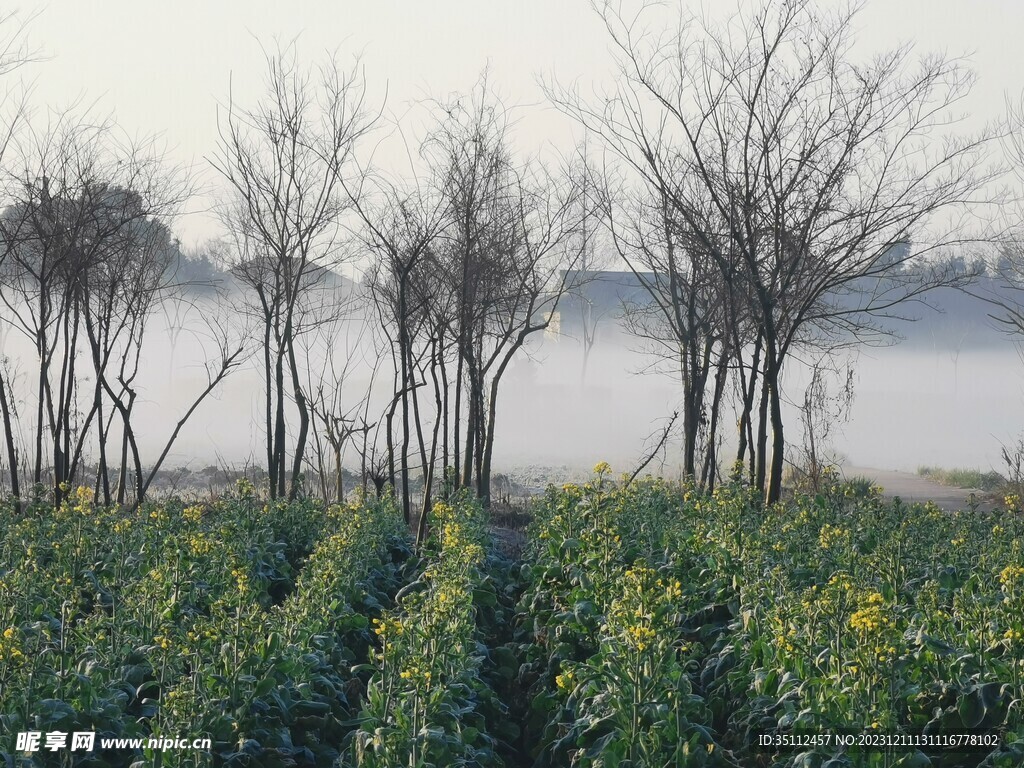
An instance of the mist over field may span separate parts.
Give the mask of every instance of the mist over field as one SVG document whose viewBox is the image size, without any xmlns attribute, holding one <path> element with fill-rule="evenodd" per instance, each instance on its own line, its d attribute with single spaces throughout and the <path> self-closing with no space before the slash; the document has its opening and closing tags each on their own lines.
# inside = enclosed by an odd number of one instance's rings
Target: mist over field
<svg viewBox="0 0 1024 768">
<path fill-rule="evenodd" d="M 0 767 L 94 768 L 1019 768 L 1024 765 L 1024 12 L 1023 0 L 568 0 L 360 2 L 53 0 L 45 9 L 0 10 Z"/>
<path fill-rule="evenodd" d="M 724 10 L 679 17 L 687 33 L 674 42 L 632 34 L 628 10 L 535 4 L 505 11 L 409 69 L 410 29 L 390 10 L 355 12 L 352 47 L 321 58 L 339 20 L 314 8 L 293 17 L 258 6 L 244 14 L 253 44 L 210 45 L 211 35 L 233 24 L 224 10 L 209 11 L 180 66 L 206 75 L 202 88 L 184 87 L 147 56 L 132 75 L 109 50 L 83 58 L 81 71 L 61 63 L 66 93 L 52 80 L 24 92 L 49 109 L 13 109 L 6 165 L 0 342 L 11 399 L 3 466 L 38 484 L 50 464 L 56 489 L 86 467 L 106 485 L 132 459 L 133 471 L 222 468 L 274 477 L 270 495 L 289 494 L 337 465 L 388 481 L 454 470 L 486 498 L 490 474 L 584 473 L 602 459 L 628 473 L 650 457 L 649 472 L 696 476 L 702 486 L 726 475 L 739 452 L 768 498 L 778 498 L 784 472 L 809 462 L 912 471 L 921 465 L 999 468 L 1002 448 L 1024 431 L 1024 389 L 1015 342 L 986 316 L 1002 310 L 958 292 L 975 266 L 1012 307 L 1019 269 L 1014 99 L 1005 99 L 1017 64 L 1008 45 L 980 45 L 995 32 L 980 19 L 902 7 L 895 13 L 868 4 L 848 25 L 841 2 L 796 8 L 837 34 L 791 60 L 765 59 L 765 72 L 793 98 L 778 100 L 724 69 L 673 69 L 661 46 L 685 48 L 713 28 L 742 48 L 749 29 Z M 97 20 L 69 7 L 51 19 L 58 55 L 79 56 L 79 35 Z M 68 98 L 86 72 L 97 82 L 116 82 L 117 116 Z M 758 138 L 744 134 L 743 111 L 760 98 L 779 126 Z M 907 37 L 948 52 L 951 41 L 979 46 L 976 59 L 924 55 L 899 45 Z M 631 284 L 629 301 L 587 298 L 586 276 Z M 854 116 L 795 109 L 842 91 Z M 639 4 L 636 23 L 656 29 L 673 20 L 672 8 Z M 28 71 L 46 58 L 16 44 L 7 53 L 12 72 Z M 172 265 L 184 258 L 215 271 L 177 286 Z M 346 310 L 317 305 L 324 274 L 336 284 Z M 167 136 L 138 132 L 147 113 L 169 130 Z M 414 26 L 435 30 L 444 15 L 419 11 Z M 801 65 L 816 77 L 788 80 L 782 73 Z M 223 379 L 196 404 L 221 362 Z M 306 36 L 274 38 L 268 31 L 282 26 Z M 912 61 L 924 88 L 907 91 Z M 732 226 L 741 198 L 748 231 Z M 868 66 L 878 82 L 866 88 L 859 66 Z M 740 195 L 737 178 L 757 181 Z M 119 360 L 133 373 L 121 382 Z"/>
<path fill-rule="evenodd" d="M 969 297 L 946 292 L 931 301 L 937 308 L 916 308 L 917 321 L 891 323 L 896 335 L 877 344 L 837 355 L 832 365 L 843 374 L 828 377 L 834 425 L 828 444 L 838 460 L 849 466 L 914 472 L 921 465 L 1001 470 L 1000 446 L 1014 443 L 1024 426 L 1024 366 L 1015 340 L 987 315 L 993 308 Z M 565 468 L 579 474 L 605 459 L 618 471 L 630 472 L 644 456 L 679 403 L 678 381 L 637 337 L 628 334 L 617 317 L 602 317 L 584 376 L 582 343 L 577 331 L 548 332 L 511 366 L 499 400 L 495 471 L 543 479 L 545 469 Z M 198 293 L 157 313 L 145 340 L 139 378 L 138 437 L 144 461 L 154 460 L 174 425 L 207 381 L 205 364 L 215 346 L 203 317 L 217 303 L 211 294 Z M 257 347 L 251 344 L 247 362 L 225 380 L 182 431 L 167 460 L 166 469 L 240 469 L 259 464 L 265 435 L 261 428 L 262 388 Z M 374 388 L 371 369 L 379 351 L 358 312 L 351 313 L 335 354 L 351 366 L 343 387 L 354 404 L 371 388 L 370 414 L 386 406 L 386 371 L 378 371 Z M 788 413 L 795 430 L 800 428 L 798 406 L 811 374 L 802 358 L 787 371 Z M 0 336 L 0 354 L 15 360 L 30 360 L 31 348 L 23 337 L 7 329 Z M 672 475 L 681 469 L 671 456 L 679 448 L 676 436 L 651 468 Z M 848 406 L 839 406 L 839 390 L 848 367 L 853 369 L 852 398 Z M 30 368 L 23 366 L 15 380 L 24 399 L 30 376 Z M 359 457 L 350 446 L 345 455 L 346 468 L 358 471 Z M 321 347 L 310 356 L 313 370 L 324 361 Z M 735 434 L 727 434 L 727 457 L 735 448 Z"/>
</svg>

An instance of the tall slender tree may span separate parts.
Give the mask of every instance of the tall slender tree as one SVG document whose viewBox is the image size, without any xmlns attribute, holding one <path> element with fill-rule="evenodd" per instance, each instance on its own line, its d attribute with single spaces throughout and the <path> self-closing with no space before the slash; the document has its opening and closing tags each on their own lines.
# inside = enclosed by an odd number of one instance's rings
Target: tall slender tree
<svg viewBox="0 0 1024 768">
<path fill-rule="evenodd" d="M 359 173 L 353 154 L 355 145 L 373 126 L 377 116 L 365 107 L 363 77 L 358 62 L 345 72 L 331 59 L 312 72 L 299 63 L 295 44 L 265 54 L 267 70 L 265 97 L 255 106 L 244 110 L 231 97 L 223 113 L 218 151 L 210 161 L 228 183 L 233 193 L 225 218 L 241 246 L 234 272 L 250 294 L 250 302 L 261 322 L 268 474 L 272 496 L 293 498 L 298 494 L 311 423 L 310 395 L 303 383 L 301 351 L 296 339 L 323 318 L 325 273 L 339 261 L 338 238 L 341 217 L 350 204 L 344 184 Z M 297 425 L 289 451 L 286 409 L 293 402 Z"/>
</svg>

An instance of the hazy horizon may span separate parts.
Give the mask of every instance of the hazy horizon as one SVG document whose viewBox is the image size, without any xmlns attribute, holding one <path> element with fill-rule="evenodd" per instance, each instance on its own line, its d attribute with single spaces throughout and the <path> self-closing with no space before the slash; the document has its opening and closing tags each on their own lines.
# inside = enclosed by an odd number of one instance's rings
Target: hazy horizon
<svg viewBox="0 0 1024 768">
<path fill-rule="evenodd" d="M 126 136 L 159 135 L 169 164 L 192 166 L 200 191 L 173 224 L 173 233 L 190 247 L 224 234 L 211 206 L 226 192 L 224 182 L 206 161 L 216 151 L 218 122 L 229 99 L 248 107 L 259 99 L 265 72 L 264 51 L 295 40 L 302 65 L 314 66 L 333 51 L 343 67 L 360 55 L 370 107 L 383 110 L 386 125 L 361 148 L 363 161 L 397 174 L 409 165 L 404 149 L 421 141 L 431 119 L 427 102 L 471 89 L 486 67 L 489 83 L 512 110 L 514 145 L 527 156 L 570 151 L 580 133 L 571 121 L 544 101 L 539 77 L 592 92 L 608 86 L 612 62 L 602 24 L 587 2 L 529 2 L 484 7 L 461 0 L 416 4 L 316 3 L 297 9 L 271 2 L 183 3 L 146 9 L 126 2 L 74 3 L 62 0 L 42 8 L 27 28 L 28 41 L 44 55 L 16 75 L 28 86 L 32 120 L 39 125 L 68 105 L 95 117 L 112 116 Z M 998 467 L 1000 444 L 1014 442 L 1024 425 L 1024 368 L 1011 341 L 974 346 L 970 339 L 954 344 L 958 351 L 901 347 L 863 348 L 854 356 L 854 400 L 847 420 L 836 423 L 832 447 L 854 464 L 909 471 L 924 464 Z M 580 349 L 576 340 L 547 338 L 531 352 L 539 364 L 517 359 L 499 398 L 495 469 L 544 463 L 586 467 L 605 459 L 623 471 L 643 455 L 645 442 L 677 405 L 679 385 L 668 377 L 634 375 L 651 361 L 635 351 L 634 341 L 596 346 L 586 386 L 578 384 Z M 1003 116 L 1006 98 L 1017 97 L 1024 56 L 1017 34 L 1024 12 L 1014 0 L 882 3 L 868 1 L 859 17 L 855 55 L 863 57 L 909 40 L 917 56 L 933 51 L 967 55 L 978 81 L 963 104 L 963 130 L 978 130 Z M 185 429 L 170 458 L 170 466 L 262 459 L 259 376 L 249 364 L 228 379 Z M 158 451 L 170 424 L 202 377 L 203 349 L 185 333 L 174 350 L 159 321 L 151 323 L 140 385 L 141 441 L 148 456 Z M 33 360 L 9 328 L 0 337 L 4 349 L 20 365 L 21 387 Z M 794 360 L 785 376 L 789 401 L 801 398 L 805 375 Z M 684 10 L 720 17 L 726 12 L 717 4 L 679 3 Z M 798 444 L 800 425 L 790 401 L 786 439 Z"/>
</svg>

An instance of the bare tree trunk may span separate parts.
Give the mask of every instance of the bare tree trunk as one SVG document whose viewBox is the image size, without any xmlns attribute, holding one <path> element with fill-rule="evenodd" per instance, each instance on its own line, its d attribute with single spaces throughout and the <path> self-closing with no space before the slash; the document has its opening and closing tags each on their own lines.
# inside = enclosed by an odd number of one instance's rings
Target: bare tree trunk
<svg viewBox="0 0 1024 768">
<path fill-rule="evenodd" d="M 275 404 L 276 408 L 274 436 L 274 449 L 276 477 L 271 480 L 277 484 L 274 498 L 282 498 L 286 495 L 285 472 L 286 450 L 285 446 L 286 434 L 286 426 L 284 409 L 285 405 L 284 370 L 284 350 L 280 345 L 276 353 L 275 368 Z"/>
<path fill-rule="evenodd" d="M 388 471 L 388 482 L 394 490 L 396 487 L 396 471 L 395 460 L 394 429 L 393 425 L 395 413 L 400 402 L 400 394 L 396 392 L 396 396 L 393 397 L 386 416 L 386 444 Z"/>
<path fill-rule="evenodd" d="M 483 474 L 483 458 L 486 435 L 485 402 L 483 376 L 481 375 L 476 395 L 477 402 L 476 409 L 476 421 L 474 453 L 474 461 L 478 496 L 482 497 L 484 479 Z"/>
<path fill-rule="evenodd" d="M 769 379 L 767 375 L 762 377 L 759 410 L 759 417 L 757 437 L 756 464 L 754 487 L 762 493 L 762 498 L 765 491 L 767 444 L 768 404 L 770 396 L 770 384 Z"/>
<path fill-rule="evenodd" d="M 335 463 L 336 479 L 336 497 L 338 505 L 344 503 L 344 494 L 341 453 L 341 446 L 339 441 L 333 445 Z"/>
<path fill-rule="evenodd" d="M 7 387 L 2 369 L 0 371 L 0 416 L 2 416 L 11 484 L 12 496 L 14 500 L 15 512 L 20 514 L 21 508 L 21 496 L 20 492 L 18 460 L 14 439 L 14 432 L 13 421 L 7 393 Z"/>
<path fill-rule="evenodd" d="M 403 339 L 400 343 L 401 373 L 402 439 L 401 443 L 400 464 L 402 492 L 402 507 L 404 519 L 407 524 L 411 524 L 411 514 L 408 457 L 410 441 L 409 373 L 408 344 L 405 326 L 408 320 L 405 314 L 404 297 L 404 288 L 401 288 L 402 294 L 400 300 L 400 333 Z"/>
<path fill-rule="evenodd" d="M 299 425 L 296 440 L 290 488 L 288 496 L 289 500 L 296 500 L 301 482 L 301 473 L 310 421 L 308 404 L 300 380 L 298 367 L 294 352 L 294 344 L 289 328 L 288 358 L 294 396 L 299 415 Z"/>
<path fill-rule="evenodd" d="M 749 479 L 753 481 L 755 470 L 755 444 L 753 436 L 753 408 L 756 392 L 756 384 L 760 361 L 762 337 L 758 335 L 750 368 L 750 378 L 748 382 L 744 373 L 744 366 L 738 334 L 733 336 L 737 351 L 736 356 L 738 369 L 740 373 L 742 405 L 739 429 L 739 443 L 736 462 L 744 462 L 748 448 L 751 453 Z"/>
<path fill-rule="evenodd" d="M 73 400 L 75 373 L 74 367 L 77 332 L 77 312 L 63 312 L 62 321 L 63 348 L 62 352 L 56 418 L 51 425 L 54 472 L 53 483 L 54 503 L 57 507 L 63 502 L 68 490 L 67 482 L 70 478 L 70 423 Z"/>
<path fill-rule="evenodd" d="M 121 459 L 117 497 L 117 504 L 124 504 L 126 499 L 128 464 L 128 454 L 130 450 L 135 472 L 136 500 L 141 492 L 144 479 L 142 473 L 141 460 L 134 432 L 131 423 L 131 416 L 137 395 L 135 391 L 122 381 L 121 384 L 128 399 L 127 405 L 113 390 L 109 383 L 104 378 L 103 385 L 113 406 L 117 411 L 121 418 L 123 430 L 122 436 Z"/>
<path fill-rule="evenodd" d="M 97 419 L 97 434 L 98 463 L 95 484 L 95 496 L 99 499 L 101 492 L 104 505 L 109 506 L 111 502 L 107 453 L 107 440 L 109 428 L 106 424 L 104 417 L 101 379 L 104 372 L 100 338 L 95 327 L 93 326 L 91 313 L 86 312 L 86 329 L 96 375 L 96 381 L 93 393 L 93 404 L 92 409 Z M 84 428 L 81 436 L 85 436 Z M 80 442 L 79 453 L 82 448 Z"/>
<path fill-rule="evenodd" d="M 47 355 L 44 331 L 40 331 L 36 338 L 36 343 L 39 360 L 36 418 L 35 455 L 33 481 L 38 487 L 42 482 L 43 437 L 44 421 L 44 405 L 47 387 L 46 374 L 47 370 L 46 363 Z M 40 312 L 43 318 L 41 307 Z"/>
<path fill-rule="evenodd" d="M 74 396 L 76 392 L 76 366 L 80 320 L 80 304 L 76 299 L 72 319 L 71 349 L 66 400 L 66 407 L 65 425 L 63 437 L 63 450 L 65 458 L 64 475 L 65 482 L 71 485 L 74 481 L 80 454 L 72 453 L 71 440 L 73 427 L 72 423 L 75 407 Z M 84 431 L 88 430 L 88 424 L 85 424 Z"/>
<path fill-rule="evenodd" d="M 489 401 L 487 405 L 487 422 L 480 473 L 478 478 L 479 498 L 485 507 L 490 507 L 491 474 L 496 418 L 496 406 L 498 390 L 499 375 L 497 372 L 491 383 Z"/>
<path fill-rule="evenodd" d="M 102 439 L 108 443 L 110 438 L 110 432 L 114 422 L 112 409 L 110 413 L 110 417 L 106 419 L 105 424 L 104 433 Z M 109 455 L 108 453 L 107 466 L 107 483 L 109 488 L 111 469 L 109 465 Z M 114 501 L 114 494 L 111 490 L 110 496 L 105 502 L 109 507 Z"/>
<path fill-rule="evenodd" d="M 473 475 L 475 438 L 477 414 L 477 400 L 475 394 L 475 378 L 471 365 L 468 372 L 469 384 L 467 393 L 468 409 L 466 429 L 465 446 L 463 458 L 462 486 L 467 487 L 471 486 Z"/>
<path fill-rule="evenodd" d="M 434 421 L 432 433 L 430 455 L 425 475 L 423 497 L 423 503 L 421 508 L 416 539 L 417 546 L 420 546 L 425 538 L 426 530 L 426 525 L 431 507 L 431 502 L 440 429 L 442 424 L 441 414 L 442 400 L 438 380 L 436 367 L 432 365 L 431 372 L 434 384 L 435 398 L 435 405 L 438 410 L 438 416 Z"/>
<path fill-rule="evenodd" d="M 128 437 L 126 433 L 122 433 L 120 459 L 116 499 L 117 505 L 123 505 L 125 501 L 128 467 L 127 469 L 128 455 Z"/>
<path fill-rule="evenodd" d="M 688 345 L 685 353 L 686 365 L 684 372 L 684 473 L 696 482 L 697 452 L 700 430 L 704 413 L 705 390 L 710 364 L 710 356 L 713 343 L 712 339 L 705 339 L 700 349 L 693 340 Z"/>
<path fill-rule="evenodd" d="M 362 450 L 360 452 L 360 482 L 361 491 L 365 497 L 367 490 L 368 470 L 367 461 L 369 436 L 369 430 L 365 430 L 363 433 Z"/>
<path fill-rule="evenodd" d="M 455 389 L 455 399 L 454 403 L 452 436 L 454 477 L 455 487 L 459 487 L 462 474 L 461 469 L 461 437 L 460 432 L 461 406 L 464 370 L 464 358 L 463 351 L 460 344 L 458 351 L 456 374 L 454 383 Z"/>
<path fill-rule="evenodd" d="M 264 316 L 264 335 L 263 344 L 265 387 L 265 422 L 266 434 L 267 468 L 270 496 L 272 500 L 277 498 L 277 476 L 274 423 L 274 402 L 273 369 L 271 361 L 271 320 Z"/>
<path fill-rule="evenodd" d="M 141 456 L 134 430 L 131 424 L 131 412 L 132 408 L 129 408 L 125 429 L 128 434 L 128 441 L 135 473 L 136 500 L 141 503 L 143 495 L 143 488 L 144 476 L 141 461 Z M 134 404 L 134 396 L 133 398 L 132 405 Z"/>
<path fill-rule="evenodd" d="M 772 431 L 772 456 L 769 477 L 767 503 L 772 504 L 781 499 L 785 444 L 781 400 L 780 382 L 781 372 L 779 362 L 773 349 L 769 344 L 768 351 L 768 361 L 766 380 L 770 381 L 770 411 Z"/>
<path fill-rule="evenodd" d="M 720 412 L 727 378 L 730 355 L 728 347 L 723 345 L 720 354 L 715 377 L 715 386 L 712 399 L 710 422 L 708 433 L 708 442 L 701 482 L 701 487 L 709 492 L 713 490 L 716 481 L 717 469 L 717 450 L 716 439 Z"/>
<path fill-rule="evenodd" d="M 442 421 L 441 434 L 442 468 L 446 474 L 449 464 L 449 385 L 447 377 L 447 371 L 444 354 L 444 346 L 439 344 L 438 363 L 442 390 L 442 402 L 440 406 L 440 417 Z"/>
<path fill-rule="evenodd" d="M 438 343 L 434 346 L 432 363 L 437 362 L 438 364 L 432 364 L 430 368 L 433 385 L 436 414 L 432 432 L 429 462 L 427 466 L 424 487 L 424 503 L 421 517 L 425 517 L 427 512 L 430 508 L 433 482 L 440 434 L 443 430 L 445 405 L 438 370 L 443 360 L 443 346 Z M 442 467 L 446 466 L 442 461 Z M 443 369 L 439 372 L 443 374 Z"/>
<path fill-rule="evenodd" d="M 413 418 L 421 464 L 421 471 L 425 474 L 427 470 L 428 458 L 427 456 L 426 443 L 423 430 L 417 391 L 420 385 L 414 385 L 411 390 Z"/>
<path fill-rule="evenodd" d="M 102 406 L 102 401 L 97 394 L 97 400 L 95 406 L 97 414 L 98 452 L 98 485 L 102 490 L 104 506 L 109 506 L 111 502 L 106 440 L 106 430 L 104 424 L 104 416 Z"/>
<path fill-rule="evenodd" d="M 315 457 L 316 465 L 317 483 L 319 484 L 321 497 L 325 503 L 330 504 L 331 494 L 329 488 L 330 481 L 329 476 L 331 471 L 328 467 L 324 447 L 324 438 L 317 426 L 317 414 L 315 404 L 310 406 L 310 434 L 312 438 L 312 451 Z M 326 420 L 324 418 L 324 433 L 328 431 Z M 328 442 L 332 442 L 330 437 L 326 437 Z"/>
<path fill-rule="evenodd" d="M 696 417 L 693 411 L 694 391 L 696 385 L 688 358 L 689 344 L 681 351 L 681 376 L 683 388 L 683 470 L 685 478 L 694 480 L 694 457 L 696 442 Z"/>
</svg>

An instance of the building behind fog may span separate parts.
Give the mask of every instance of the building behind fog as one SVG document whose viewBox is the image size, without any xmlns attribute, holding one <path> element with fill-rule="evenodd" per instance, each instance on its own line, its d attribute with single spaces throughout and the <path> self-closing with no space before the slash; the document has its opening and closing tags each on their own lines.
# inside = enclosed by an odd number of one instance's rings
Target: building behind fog
<svg viewBox="0 0 1024 768">
<path fill-rule="evenodd" d="M 572 336 L 579 335 L 585 324 L 596 329 L 598 335 L 622 331 L 622 314 L 630 307 L 639 307 L 649 305 L 652 299 L 645 285 L 655 282 L 656 275 L 652 272 L 585 270 L 567 270 L 564 277 L 564 284 L 570 287 L 560 301 L 552 323 L 561 334 Z"/>
<path fill-rule="evenodd" d="M 997 347 L 1015 353 L 1007 343 L 1007 326 L 996 319 L 1000 316 L 999 308 L 977 298 L 983 295 L 1011 305 L 1017 294 L 1000 276 L 1007 270 L 1002 262 L 988 268 L 982 261 L 969 263 L 963 255 L 957 254 L 942 259 L 959 272 L 976 272 L 975 280 L 965 291 L 950 287 L 936 289 L 901 308 L 897 315 L 882 318 L 880 325 L 890 333 L 879 338 L 882 344 L 901 343 L 909 346 L 939 349 L 957 349 L 965 347 Z M 580 338 L 585 327 L 593 333 L 595 340 L 627 332 L 624 316 L 631 309 L 644 309 L 653 303 L 646 286 L 657 283 L 659 276 L 653 272 L 586 270 L 570 270 L 565 273 L 565 285 L 569 286 L 552 318 L 548 338 Z M 898 274 L 911 256 L 912 245 L 907 242 L 898 242 L 889 246 L 881 256 L 877 266 L 892 266 Z M 878 278 L 864 280 L 859 288 L 870 294 L 879 288 Z M 838 302 L 854 306 L 857 301 L 848 295 L 838 298 Z"/>
</svg>

